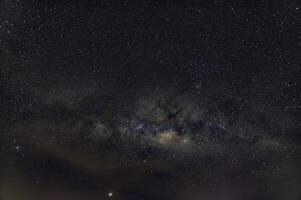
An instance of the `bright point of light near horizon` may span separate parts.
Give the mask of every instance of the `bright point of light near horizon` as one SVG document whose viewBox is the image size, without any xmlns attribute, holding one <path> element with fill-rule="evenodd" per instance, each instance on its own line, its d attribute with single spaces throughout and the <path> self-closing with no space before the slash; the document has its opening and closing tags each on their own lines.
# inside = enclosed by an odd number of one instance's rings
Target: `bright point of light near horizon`
<svg viewBox="0 0 301 200">
<path fill-rule="evenodd" d="M 112 191 L 111 193 L 110 191 L 108 194 L 108 198 L 109 196 L 111 198 L 113 195 Z"/>
</svg>

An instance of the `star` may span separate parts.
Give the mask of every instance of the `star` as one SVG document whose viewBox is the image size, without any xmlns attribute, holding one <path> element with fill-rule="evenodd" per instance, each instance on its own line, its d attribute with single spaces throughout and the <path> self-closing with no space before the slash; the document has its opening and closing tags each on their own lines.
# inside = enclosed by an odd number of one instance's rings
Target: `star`
<svg viewBox="0 0 301 200">
<path fill-rule="evenodd" d="M 109 198 L 112 198 L 113 196 L 113 192 L 108 192 L 108 194 L 107 194 Z"/>
</svg>

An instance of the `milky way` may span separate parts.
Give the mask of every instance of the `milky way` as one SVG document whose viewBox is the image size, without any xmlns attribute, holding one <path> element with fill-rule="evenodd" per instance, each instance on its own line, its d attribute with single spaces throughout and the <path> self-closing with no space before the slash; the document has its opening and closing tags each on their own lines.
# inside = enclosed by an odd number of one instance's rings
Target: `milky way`
<svg viewBox="0 0 301 200">
<path fill-rule="evenodd" d="M 168 199 L 177 200 L 255 200 L 299 200 L 301 196 L 300 111 L 300 3 L 294 0 L 283 2 L 240 2 L 234 3 L 219 1 L 190 2 L 124 1 L 120 2 L 108 1 L 36 1 L 2 0 L 0 6 L 0 200 L 69 200 L 119 199 L 144 200 Z"/>
</svg>

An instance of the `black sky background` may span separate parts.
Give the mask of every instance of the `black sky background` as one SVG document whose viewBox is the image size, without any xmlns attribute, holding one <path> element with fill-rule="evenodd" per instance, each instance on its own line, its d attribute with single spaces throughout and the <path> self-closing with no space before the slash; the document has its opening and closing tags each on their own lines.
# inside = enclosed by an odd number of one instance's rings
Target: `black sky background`
<svg viewBox="0 0 301 200">
<path fill-rule="evenodd" d="M 237 177 L 254 168 L 263 170 L 261 180 L 273 181 L 276 176 L 268 176 L 267 171 L 283 165 L 291 169 L 300 166 L 299 144 L 300 140 L 300 98 L 301 32 L 300 3 L 294 0 L 288 1 L 161 1 L 42 1 L 0 0 L 0 118 L 1 165 L 2 172 L 13 171 L 22 175 L 31 174 L 28 179 L 45 183 L 45 188 L 53 188 L 58 185 L 72 185 L 69 177 L 78 177 L 78 187 L 91 189 L 91 199 L 100 194 L 105 195 L 111 189 L 116 199 L 181 199 L 183 194 L 188 199 L 196 199 L 201 192 L 205 200 L 207 196 L 197 187 L 204 184 L 204 188 L 219 184 L 220 173 L 231 180 L 235 175 L 223 153 L 229 152 L 230 159 L 236 156 L 240 161 L 236 171 Z M 152 112 L 161 106 L 151 106 L 158 100 L 182 109 L 179 117 L 172 121 L 167 117 L 163 120 Z M 208 143 L 226 148 L 222 150 L 217 148 L 212 155 L 202 152 L 207 143 L 199 145 L 206 133 L 214 135 L 209 137 Z M 194 136 L 177 132 L 179 128 L 191 131 L 196 120 L 202 119 L 205 128 Z M 141 139 L 128 139 L 121 130 L 126 129 L 135 132 L 140 123 L 146 133 Z M 165 132 L 172 129 L 177 131 L 175 146 L 163 143 Z M 148 132 L 151 126 L 162 128 L 163 139 L 149 136 Z M 284 178 L 297 177 L 292 189 L 300 187 L 300 175 L 296 175 L 294 170 L 287 170 L 294 175 L 280 175 Z M 183 143 L 186 137 L 199 144 L 188 151 Z M 268 141 L 273 145 L 277 143 L 279 148 L 271 152 L 266 143 L 262 146 L 261 141 Z M 128 167 L 133 171 L 116 166 L 134 160 L 135 165 Z M 0 192 L 5 200 L 12 198 L 2 185 Z M 301 195 L 299 191 L 288 196 L 283 192 L 286 199 L 295 199 Z M 239 147 L 232 147 L 232 135 L 239 138 Z M 89 137 L 96 132 L 102 136 L 95 141 Z M 142 166 L 146 158 L 152 163 L 146 169 Z M 218 138 L 225 132 L 231 140 Z M 264 194 L 255 189 L 245 193 Z M 144 175 L 156 170 L 149 180 Z M 247 172 L 246 180 L 255 181 Z M 0 182 L 13 179 L 9 175 Z M 207 170 L 216 175 L 193 175 L 207 174 Z M 255 159 L 250 155 L 259 155 L 260 159 Z M 186 192 L 188 187 L 197 189 Z M 259 136 L 258 145 L 254 135 Z M 238 152 L 240 147 L 247 152 Z M 281 198 L 276 191 L 272 194 Z M 87 154 L 95 155 L 91 159 Z M 90 185 L 97 185 L 98 190 Z M 180 194 L 175 197 L 171 193 Z"/>
</svg>

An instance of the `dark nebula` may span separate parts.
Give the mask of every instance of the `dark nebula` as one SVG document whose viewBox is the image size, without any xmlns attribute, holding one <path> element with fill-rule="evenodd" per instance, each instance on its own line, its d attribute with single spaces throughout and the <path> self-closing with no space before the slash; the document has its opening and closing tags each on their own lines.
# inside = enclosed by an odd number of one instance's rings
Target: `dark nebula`
<svg viewBox="0 0 301 200">
<path fill-rule="evenodd" d="M 281 1 L 251 1 L 231 2 L 218 0 L 210 1 L 165 1 L 59 0 L 48 1 L 32 0 L 0 0 L 0 200 L 92 200 L 96 199 L 129 200 L 268 200 L 301 200 L 301 154 L 300 150 L 301 118 L 301 17 L 300 2 L 295 0 Z"/>
</svg>

